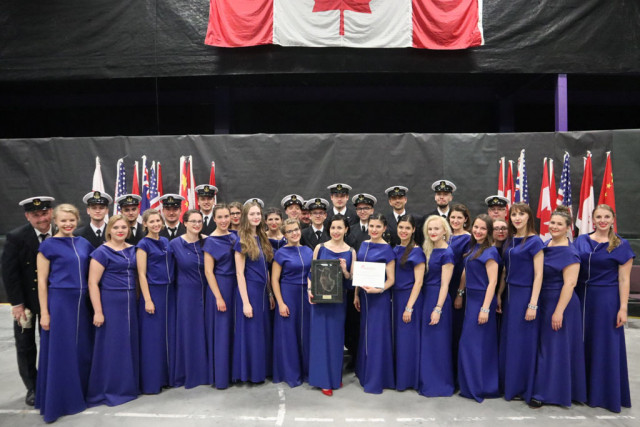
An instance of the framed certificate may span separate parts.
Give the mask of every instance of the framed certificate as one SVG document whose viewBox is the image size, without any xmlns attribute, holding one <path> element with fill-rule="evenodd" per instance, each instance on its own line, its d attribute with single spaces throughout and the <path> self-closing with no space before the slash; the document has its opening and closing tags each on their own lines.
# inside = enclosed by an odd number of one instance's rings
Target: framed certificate
<svg viewBox="0 0 640 427">
<path fill-rule="evenodd" d="M 365 262 L 355 261 L 354 264 L 353 286 L 358 286 L 360 287 L 365 286 L 379 288 L 384 288 L 386 269 L 386 264 L 381 262 Z"/>
<path fill-rule="evenodd" d="M 340 260 L 312 260 L 312 275 L 311 292 L 313 296 L 310 302 L 317 303 L 343 303 L 343 275 L 340 266 Z"/>
</svg>

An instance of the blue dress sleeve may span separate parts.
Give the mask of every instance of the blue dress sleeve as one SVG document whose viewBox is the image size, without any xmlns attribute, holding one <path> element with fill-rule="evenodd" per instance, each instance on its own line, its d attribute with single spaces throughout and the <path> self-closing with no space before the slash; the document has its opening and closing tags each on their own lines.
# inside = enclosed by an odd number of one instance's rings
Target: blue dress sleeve
<svg viewBox="0 0 640 427">
<path fill-rule="evenodd" d="M 274 256 L 274 261 L 278 263 L 280 266 L 284 266 L 283 265 L 286 260 L 286 256 L 283 253 L 283 251 L 276 251 L 275 255 Z"/>
<path fill-rule="evenodd" d="M 39 245 L 39 252 L 43 254 L 43 255 L 46 259 L 51 260 L 51 256 L 55 254 L 55 250 L 53 246 L 54 239 L 47 239 Z"/>
<path fill-rule="evenodd" d="M 140 249 L 147 253 L 149 253 L 149 249 L 148 242 L 146 238 L 144 238 L 140 240 L 136 246 L 136 249 Z"/>
<path fill-rule="evenodd" d="M 242 250 L 240 241 L 239 237 L 235 242 L 233 246 L 233 248 L 235 252 L 240 252 L 241 254 Z"/>
<path fill-rule="evenodd" d="M 104 267 L 106 268 L 109 264 L 109 259 L 106 247 L 104 246 L 100 246 L 91 253 L 91 258 L 96 260 L 98 262 Z"/>
<path fill-rule="evenodd" d="M 492 247 L 485 249 L 481 256 L 480 255 L 479 260 L 484 264 L 486 264 L 489 260 L 493 260 L 497 262 L 498 264 L 500 261 L 500 257 L 496 248 L 492 246 Z"/>
<path fill-rule="evenodd" d="M 635 255 L 630 245 L 626 239 L 620 238 L 621 242 L 619 246 L 611 252 L 612 257 L 613 256 L 617 263 L 621 265 L 624 264 L 631 259 L 635 258 Z"/>
<path fill-rule="evenodd" d="M 441 265 L 450 264 L 455 264 L 455 256 L 451 247 L 448 247 L 443 254 L 441 258 Z"/>
<path fill-rule="evenodd" d="M 385 263 L 389 263 L 390 261 L 395 260 L 395 254 L 391 246 L 389 245 L 387 245 L 383 253 L 384 259 L 385 259 Z"/>
<path fill-rule="evenodd" d="M 540 237 L 536 235 L 537 236 L 531 236 L 528 240 L 527 242 L 528 244 L 529 254 L 533 257 L 544 248 L 544 243 Z M 531 243 L 529 243 L 530 239 Z"/>
</svg>

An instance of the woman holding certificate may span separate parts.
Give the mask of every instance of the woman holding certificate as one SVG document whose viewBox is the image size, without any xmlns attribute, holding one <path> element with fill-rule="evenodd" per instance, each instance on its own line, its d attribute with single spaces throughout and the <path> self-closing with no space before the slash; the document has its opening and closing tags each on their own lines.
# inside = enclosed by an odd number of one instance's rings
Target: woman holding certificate
<svg viewBox="0 0 640 427">
<path fill-rule="evenodd" d="M 356 373 L 365 392 L 379 394 L 386 388 L 395 388 L 395 376 L 393 366 L 392 319 L 391 294 L 387 290 L 393 286 L 395 279 L 395 254 L 391 246 L 384 241 L 382 236 L 386 229 L 387 221 L 383 214 L 376 213 L 369 218 L 368 231 L 371 239 L 363 242 L 358 252 L 357 260 L 363 263 L 383 263 L 385 267 L 384 281 L 382 287 L 376 287 L 361 283 L 362 290 L 355 289 L 354 303 L 356 308 L 361 314 L 359 350 L 356 365 Z M 364 269 L 368 269 L 367 264 L 361 264 Z"/>
<path fill-rule="evenodd" d="M 344 242 L 344 238 L 348 231 L 349 227 L 345 217 L 340 214 L 333 216 L 329 225 L 329 232 L 331 240 L 316 246 L 312 259 L 339 260 L 343 278 L 343 303 L 337 304 L 311 304 L 310 335 L 309 384 L 322 389 L 323 394 L 331 396 L 334 389 L 339 389 L 341 385 L 344 342 L 344 327 L 346 312 L 346 289 L 350 286 L 353 272 L 353 262 L 356 257 L 354 249 Z M 308 205 L 310 210 L 328 208 L 328 202 L 323 199 L 316 199 Z M 309 281 L 309 297 L 312 298 L 311 289 Z"/>
</svg>

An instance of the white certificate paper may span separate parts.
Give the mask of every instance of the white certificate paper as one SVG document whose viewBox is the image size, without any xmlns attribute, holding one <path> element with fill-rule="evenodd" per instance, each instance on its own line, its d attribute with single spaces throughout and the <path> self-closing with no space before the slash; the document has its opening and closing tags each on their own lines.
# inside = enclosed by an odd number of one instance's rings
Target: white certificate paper
<svg viewBox="0 0 640 427">
<path fill-rule="evenodd" d="M 386 265 L 385 263 L 375 262 L 366 262 L 354 261 L 354 272 L 352 284 L 360 287 L 365 286 L 377 288 L 384 288 Z"/>
</svg>

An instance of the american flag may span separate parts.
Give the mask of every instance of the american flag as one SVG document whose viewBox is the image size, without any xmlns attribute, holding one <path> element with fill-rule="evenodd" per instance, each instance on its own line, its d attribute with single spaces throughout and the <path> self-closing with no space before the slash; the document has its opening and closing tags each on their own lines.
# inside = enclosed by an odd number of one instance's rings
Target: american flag
<svg viewBox="0 0 640 427">
<path fill-rule="evenodd" d="M 563 205 L 569 207 L 570 210 L 572 206 L 571 184 L 570 171 L 570 157 L 568 152 L 565 152 L 564 156 L 563 165 L 561 176 L 560 186 L 558 190 L 557 197 L 557 205 Z"/>
<path fill-rule="evenodd" d="M 150 207 L 158 209 L 160 204 L 159 197 L 157 185 L 157 179 L 155 171 L 155 160 L 152 164 L 150 172 L 149 194 L 150 202 Z"/>
<path fill-rule="evenodd" d="M 149 175 L 146 156 L 142 156 L 143 165 L 142 166 L 142 191 L 141 198 L 142 196 L 140 207 L 140 214 L 141 214 L 150 207 L 149 181 Z"/>
<path fill-rule="evenodd" d="M 115 196 L 114 200 L 123 195 L 127 194 L 126 183 L 126 173 L 124 165 L 123 158 L 120 158 L 117 163 L 117 178 L 115 188 Z M 120 213 L 120 207 L 118 203 L 114 203 L 114 208 L 113 215 Z"/>
<path fill-rule="evenodd" d="M 515 202 L 520 202 L 529 203 L 528 180 L 527 175 L 525 157 L 525 150 L 522 148 L 520 156 L 518 160 L 518 168 L 516 184 L 515 195 Z"/>
</svg>

